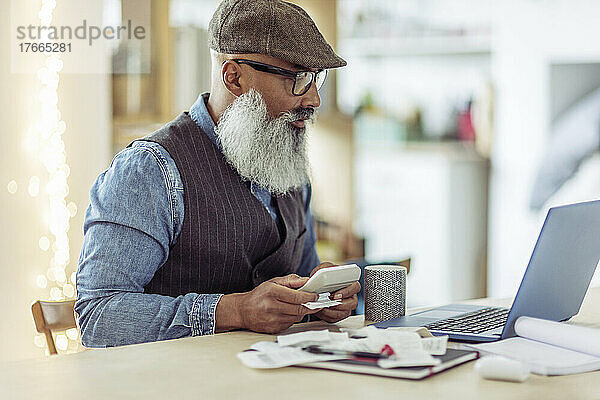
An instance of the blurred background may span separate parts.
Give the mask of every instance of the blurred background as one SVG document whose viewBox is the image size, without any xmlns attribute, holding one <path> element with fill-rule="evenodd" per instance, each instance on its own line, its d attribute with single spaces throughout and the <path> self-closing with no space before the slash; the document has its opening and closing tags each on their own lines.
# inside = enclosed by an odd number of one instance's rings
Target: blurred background
<svg viewBox="0 0 600 400">
<path fill-rule="evenodd" d="M 296 0 L 314 19 L 324 36 L 348 62 L 348 66 L 330 74 L 321 94 L 320 119 L 312 131 L 313 207 L 319 239 L 318 248 L 321 259 L 336 262 L 363 257 L 374 262 L 412 259 L 406 296 L 409 308 L 471 298 L 514 296 L 549 206 L 600 198 L 600 3 L 590 0 L 451 0 Z M 42 59 L 34 74 L 11 70 L 11 3 L 0 1 L 0 88 L 0 116 L 2 123 L 0 169 L 0 250 L 0 291 L 4 304 L 0 327 L 0 361 L 38 357 L 47 351 L 44 337 L 35 331 L 29 306 L 36 300 L 75 299 L 75 274 L 83 237 L 82 224 L 91 185 L 121 148 L 187 110 L 199 94 L 209 89 L 210 61 L 207 44 L 207 27 L 217 0 L 81 0 L 78 11 L 60 4 L 61 0 L 36 0 L 19 10 L 59 21 L 77 12 L 118 23 L 150 13 L 151 45 L 138 48 L 121 45 L 101 49 L 94 60 L 106 73 L 78 73 L 59 59 Z M 55 337 L 60 353 L 79 349 L 76 329 Z M 600 284 L 597 272 L 592 285 Z"/>
</svg>

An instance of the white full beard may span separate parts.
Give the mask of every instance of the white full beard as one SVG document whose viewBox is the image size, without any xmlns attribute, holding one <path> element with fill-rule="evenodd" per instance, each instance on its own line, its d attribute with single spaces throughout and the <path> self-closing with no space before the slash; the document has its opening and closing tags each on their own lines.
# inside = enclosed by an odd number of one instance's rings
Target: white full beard
<svg viewBox="0 0 600 400">
<path fill-rule="evenodd" d="M 269 117 L 266 105 L 260 93 L 252 89 L 235 99 L 224 112 L 217 124 L 215 131 L 222 147 L 223 154 L 230 165 L 238 172 L 241 177 L 254 183 L 266 189 L 274 195 L 284 195 L 294 189 L 298 189 L 310 182 L 310 166 L 308 158 L 306 128 L 298 128 L 290 124 L 299 118 L 294 112 L 287 112 L 273 119 Z"/>
</svg>

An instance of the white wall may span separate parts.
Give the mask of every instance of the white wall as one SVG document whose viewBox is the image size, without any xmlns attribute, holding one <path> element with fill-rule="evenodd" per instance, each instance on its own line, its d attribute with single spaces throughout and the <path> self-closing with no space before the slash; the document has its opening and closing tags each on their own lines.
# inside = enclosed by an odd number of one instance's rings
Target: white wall
<svg viewBox="0 0 600 400">
<path fill-rule="evenodd" d="M 600 3 L 592 0 L 569 1 L 565 0 L 543 1 L 521 0 L 496 1 L 492 69 L 497 92 L 496 133 L 492 157 L 489 228 L 489 253 L 488 296 L 511 296 L 515 294 L 536 240 L 548 207 L 557 204 L 600 197 L 600 187 L 596 186 L 597 180 L 588 181 L 586 190 L 573 190 L 552 199 L 541 212 L 533 212 L 528 209 L 529 196 L 536 170 L 548 140 L 551 120 L 550 103 L 550 72 L 552 63 L 573 63 L 600 62 L 600 25 L 597 20 L 600 15 Z M 593 163 L 590 168 L 595 171 L 591 175 L 599 176 L 598 163 Z"/>
<path fill-rule="evenodd" d="M 48 288 L 42 289 L 36 286 L 36 276 L 47 271 L 51 252 L 42 252 L 37 243 L 42 234 L 51 238 L 45 218 L 48 210 L 48 199 L 43 190 L 36 198 L 29 195 L 27 189 L 29 178 L 34 175 L 39 177 L 43 187 L 49 175 L 39 161 L 32 158 L 23 145 L 25 134 L 36 116 L 39 88 L 36 75 L 11 74 L 9 38 L 13 33 L 10 29 L 10 1 L 1 1 L 0 6 L 0 107 L 0 119 L 2 126 L 0 137 L 0 219 L 2 227 L 0 234 L 0 290 L 3 304 L 3 313 L 0 325 L 0 361 L 37 357 L 44 353 L 34 345 L 35 331 L 30 306 L 35 299 L 49 299 Z M 110 124 L 110 89 L 108 75 L 67 75 L 61 74 L 58 92 L 60 109 L 67 128 L 63 138 L 71 171 L 69 179 L 70 192 L 66 200 L 75 202 L 78 208 L 78 214 L 72 219 L 69 233 L 71 260 L 66 275 L 75 270 L 81 244 L 83 215 L 88 204 L 88 192 L 95 176 L 109 164 L 111 131 Z M 16 194 L 12 195 L 7 191 L 7 182 L 14 180 L 19 184 Z M 55 14 L 69 12 L 59 6 L 55 10 Z M 40 10 L 30 10 L 35 15 Z"/>
<path fill-rule="evenodd" d="M 410 272 L 407 283 L 407 307 L 415 307 L 447 303 L 453 301 L 485 296 L 486 225 L 485 220 L 487 204 L 487 162 L 475 154 L 473 150 L 458 144 L 415 143 L 397 146 L 389 144 L 382 146 L 364 144 L 355 150 L 355 190 L 356 200 L 355 229 L 367 238 L 366 247 L 366 259 L 371 260 L 384 260 L 395 261 L 408 257 L 412 259 Z"/>
</svg>

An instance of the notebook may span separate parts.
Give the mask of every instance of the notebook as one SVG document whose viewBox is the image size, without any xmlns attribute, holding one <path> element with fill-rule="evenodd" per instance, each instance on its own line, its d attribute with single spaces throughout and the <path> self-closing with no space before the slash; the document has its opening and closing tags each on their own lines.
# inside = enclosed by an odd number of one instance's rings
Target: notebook
<svg viewBox="0 0 600 400">
<path fill-rule="evenodd" d="M 487 354 L 494 354 L 521 361 L 529 365 L 532 372 L 542 375 L 563 375 L 587 372 L 600 369 L 600 329 L 595 329 L 528 317 L 520 317 L 515 324 L 515 331 L 518 336 L 495 342 L 467 346 Z"/>
<path fill-rule="evenodd" d="M 318 368 L 346 372 L 397 378 L 412 379 L 416 380 L 423 379 L 464 363 L 475 359 L 479 357 L 477 351 L 447 349 L 446 354 L 441 356 L 435 356 L 433 357 L 441 359 L 441 364 L 431 367 L 406 367 L 385 369 L 378 366 L 376 359 L 362 358 L 358 358 L 341 360 L 317 362 L 306 364 L 298 365 L 298 367 Z"/>
</svg>

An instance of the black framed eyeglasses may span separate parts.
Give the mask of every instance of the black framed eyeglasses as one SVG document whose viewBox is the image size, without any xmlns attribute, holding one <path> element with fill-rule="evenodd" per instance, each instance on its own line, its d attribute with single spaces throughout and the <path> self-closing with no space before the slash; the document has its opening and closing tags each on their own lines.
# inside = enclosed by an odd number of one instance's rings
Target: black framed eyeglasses
<svg viewBox="0 0 600 400">
<path fill-rule="evenodd" d="M 292 94 L 296 96 L 301 96 L 308 92 L 312 83 L 314 81 L 318 91 L 322 87 L 327 75 L 327 70 L 325 69 L 314 71 L 293 71 L 271 65 L 244 59 L 233 59 L 227 61 L 233 61 L 239 64 L 246 64 L 258 71 L 270 73 L 288 77 L 294 79 L 294 83 L 292 89 Z"/>
</svg>

